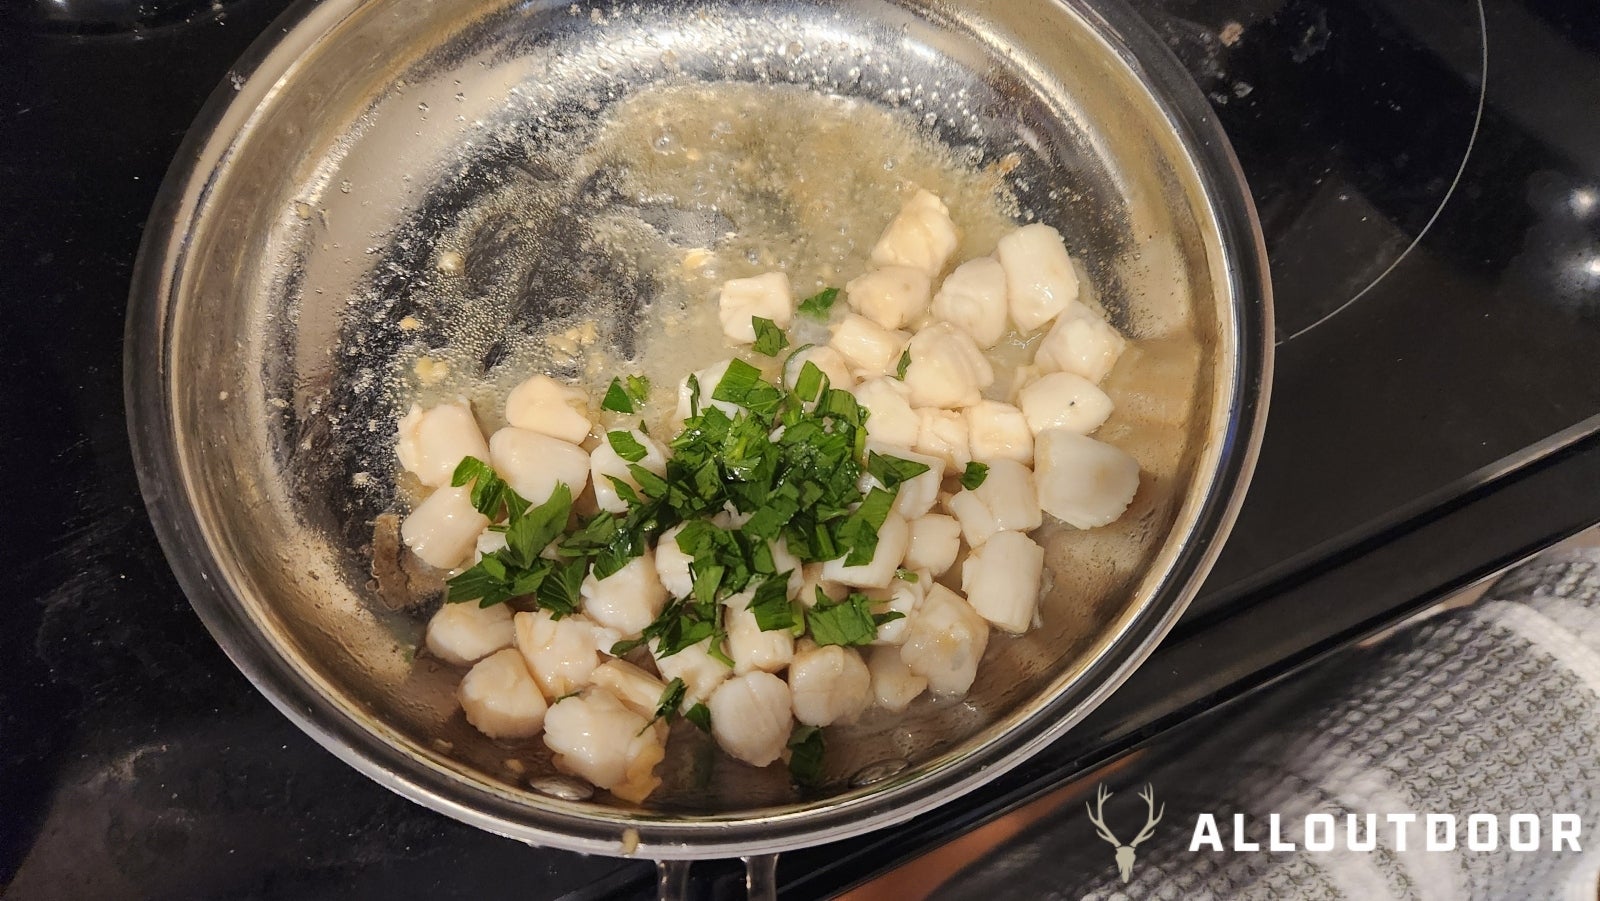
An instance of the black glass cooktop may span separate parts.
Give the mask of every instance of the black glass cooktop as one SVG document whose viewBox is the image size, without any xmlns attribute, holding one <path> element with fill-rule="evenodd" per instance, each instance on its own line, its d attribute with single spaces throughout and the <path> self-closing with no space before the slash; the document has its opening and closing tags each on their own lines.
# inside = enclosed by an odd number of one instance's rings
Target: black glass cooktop
<svg viewBox="0 0 1600 901">
<path fill-rule="evenodd" d="M 1277 373 L 1262 460 L 1238 525 L 1201 596 L 1163 648 L 1099 712 L 1040 757 L 972 796 L 895 830 L 786 856 L 778 867 L 783 893 L 802 898 L 837 891 L 1039 793 L 1204 709 L 1254 688 L 1479 576 L 1600 519 L 1600 115 L 1600 6 L 1550 2 L 1145 0 L 1137 5 L 1195 75 L 1236 147 L 1261 212 L 1277 293 Z M 168 573 L 138 498 L 122 419 L 120 343 L 129 269 L 155 189 L 189 121 L 232 61 L 284 6 L 283 0 L 19 0 L 0 10 L 0 416 L 6 498 L 0 505 L 0 553 L 9 577 L 0 619 L 0 887 L 9 898 L 353 898 L 649 895 L 654 877 L 650 865 L 526 848 L 468 828 L 388 794 L 319 749 L 260 699 L 209 639 Z M 699 886 L 714 895 L 728 888 L 734 870 L 708 864 Z"/>
</svg>

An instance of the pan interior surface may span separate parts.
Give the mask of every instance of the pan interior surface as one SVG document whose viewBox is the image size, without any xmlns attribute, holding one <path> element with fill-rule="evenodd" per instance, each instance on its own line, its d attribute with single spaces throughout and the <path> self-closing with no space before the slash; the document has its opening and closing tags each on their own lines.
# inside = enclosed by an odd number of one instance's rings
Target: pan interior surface
<svg viewBox="0 0 1600 901">
<path fill-rule="evenodd" d="M 176 231 L 141 263 L 154 298 L 136 298 L 130 340 L 161 345 L 159 365 L 129 374 L 145 486 L 165 541 L 187 591 L 231 655 L 277 704 L 331 748 L 386 784 L 436 808 L 506 835 L 617 854 L 626 829 L 651 856 L 765 851 L 904 818 L 936 801 L 934 789 L 973 784 L 1083 716 L 1172 623 L 1192 588 L 1195 547 L 1222 523 L 1216 484 L 1242 451 L 1239 263 L 1216 219 L 1213 181 L 1169 107 L 1096 13 L 1063 3 L 732 2 L 624 4 L 328 2 L 300 8 L 286 38 L 255 52 L 254 68 L 217 118 L 176 198 Z M 994 636 L 971 694 L 828 730 L 827 787 L 798 793 L 781 765 L 758 771 L 723 756 L 687 722 L 674 725 L 663 787 L 640 809 L 556 775 L 541 742 L 495 744 L 468 727 L 453 701 L 460 671 L 414 653 L 433 603 L 407 604 L 430 583 L 395 555 L 392 516 L 418 495 L 394 461 L 394 425 L 409 405 L 468 395 L 486 428 L 497 427 L 502 391 L 536 370 L 593 383 L 626 366 L 671 368 L 667 348 L 709 346 L 701 322 L 721 280 L 777 267 L 790 271 L 800 292 L 859 273 L 873 238 L 912 181 L 943 192 L 965 233 L 960 258 L 990 252 L 1007 221 L 1046 221 L 1062 232 L 1098 302 L 1133 343 L 1105 386 L 1118 410 L 1097 436 L 1133 453 L 1144 472 L 1135 504 L 1119 522 L 1098 530 L 1046 529 L 1047 586 L 1039 627 L 1022 637 Z"/>
</svg>

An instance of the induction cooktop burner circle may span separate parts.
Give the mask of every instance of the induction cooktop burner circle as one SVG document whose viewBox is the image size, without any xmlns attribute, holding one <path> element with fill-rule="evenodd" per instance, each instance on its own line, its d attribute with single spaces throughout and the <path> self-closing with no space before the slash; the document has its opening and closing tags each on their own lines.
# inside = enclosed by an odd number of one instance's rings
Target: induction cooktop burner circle
<svg viewBox="0 0 1600 901">
<path fill-rule="evenodd" d="M 1293 1 L 1263 4 L 1224 0 L 1195 4 L 1165 0 L 1148 13 L 1207 93 L 1236 150 L 1257 203 L 1272 268 L 1278 343 L 1299 337 L 1353 307 L 1413 249 L 1447 203 L 1467 164 L 1482 115 L 1488 66 L 1487 27 L 1481 2 L 1465 5 L 1372 0 L 1341 4 Z"/>
</svg>

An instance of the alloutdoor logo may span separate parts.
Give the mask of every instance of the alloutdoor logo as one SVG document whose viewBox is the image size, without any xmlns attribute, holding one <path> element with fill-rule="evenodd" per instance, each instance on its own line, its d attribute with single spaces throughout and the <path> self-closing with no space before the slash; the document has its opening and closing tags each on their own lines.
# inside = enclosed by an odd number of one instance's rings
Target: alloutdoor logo
<svg viewBox="0 0 1600 901">
<path fill-rule="evenodd" d="M 1196 815 L 1188 848 L 1190 852 L 1211 851 L 1286 853 L 1300 851 L 1316 853 L 1335 851 L 1372 852 L 1382 847 L 1397 852 L 1491 852 L 1503 847 L 1514 852 L 1581 852 L 1582 817 L 1574 813 L 1519 813 L 1503 815 L 1479 812 L 1461 816 L 1451 813 L 1351 813 L 1338 817 L 1331 813 L 1313 813 L 1292 817 L 1271 813 L 1266 816 L 1265 836 L 1245 814 L 1234 814 L 1220 823 L 1216 813 L 1202 812 Z M 1113 793 L 1100 783 L 1095 802 L 1084 806 L 1099 837 L 1113 846 L 1116 868 L 1124 883 L 1130 882 L 1138 847 L 1151 838 L 1165 811 L 1166 804 L 1157 804 L 1151 784 L 1137 794 L 1146 804 L 1146 823 L 1130 841 L 1122 842 L 1105 823 L 1104 808 Z"/>
<path fill-rule="evenodd" d="M 1123 844 L 1104 823 L 1104 804 L 1112 795 L 1102 783 L 1098 786 L 1095 806 L 1091 809 L 1086 802 L 1086 808 L 1099 836 L 1115 848 L 1115 860 L 1118 871 L 1124 883 L 1129 883 L 1136 855 L 1136 848 L 1152 836 L 1155 826 L 1160 823 L 1166 805 L 1157 810 L 1152 786 L 1148 784 L 1138 796 L 1147 803 L 1147 815 L 1145 825 L 1131 841 Z"/>
</svg>

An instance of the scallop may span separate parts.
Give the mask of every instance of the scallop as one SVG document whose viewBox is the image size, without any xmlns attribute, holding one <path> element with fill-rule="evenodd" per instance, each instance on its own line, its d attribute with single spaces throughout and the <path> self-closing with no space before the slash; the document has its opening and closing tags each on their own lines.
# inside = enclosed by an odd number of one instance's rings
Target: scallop
<svg viewBox="0 0 1600 901">
<path fill-rule="evenodd" d="M 482 433 L 468 405 L 463 401 L 443 404 L 424 410 L 415 404 L 399 422 L 396 452 L 402 466 L 413 474 L 425 485 L 436 488 L 450 486 L 454 472 L 463 459 L 470 456 L 487 462 L 490 453 Z"/>
<path fill-rule="evenodd" d="M 515 649 L 507 648 L 489 655 L 475 664 L 461 681 L 457 695 L 468 722 L 488 737 L 499 739 L 526 738 L 538 734 L 545 721 L 547 710 L 546 701 L 521 656 Z"/>
</svg>

